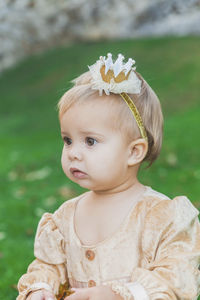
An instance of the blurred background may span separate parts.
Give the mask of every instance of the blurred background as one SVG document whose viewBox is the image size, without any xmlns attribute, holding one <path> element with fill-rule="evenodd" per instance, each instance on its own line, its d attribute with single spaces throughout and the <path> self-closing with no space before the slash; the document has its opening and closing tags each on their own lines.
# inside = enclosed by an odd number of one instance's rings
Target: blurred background
<svg viewBox="0 0 200 300">
<path fill-rule="evenodd" d="M 149 83 L 159 96 L 163 109 L 165 120 L 163 149 L 159 158 L 149 170 L 141 169 L 139 177 L 144 184 L 149 185 L 172 198 L 178 195 L 187 195 L 196 207 L 200 209 L 200 131 L 199 127 L 200 109 L 200 0 L 154 0 L 150 1 L 118 0 L 0 0 L 0 279 L 0 299 L 13 300 L 17 297 L 16 285 L 20 276 L 25 272 L 28 265 L 33 259 L 33 243 L 38 222 L 44 212 L 53 212 L 65 201 L 82 193 L 83 189 L 68 180 L 62 171 L 60 164 L 62 145 L 56 107 L 59 98 L 71 85 L 69 81 L 88 70 L 87 66 L 93 64 L 100 56 L 112 52 L 115 58 L 121 52 L 128 60 L 129 56 L 136 60 L 138 70 Z"/>
</svg>

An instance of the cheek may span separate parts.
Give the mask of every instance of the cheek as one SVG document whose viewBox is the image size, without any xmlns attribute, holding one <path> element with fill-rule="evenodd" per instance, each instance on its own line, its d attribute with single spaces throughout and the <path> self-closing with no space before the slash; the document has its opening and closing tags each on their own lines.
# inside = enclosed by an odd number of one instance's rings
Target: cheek
<svg viewBox="0 0 200 300">
<path fill-rule="evenodd" d="M 102 154 L 101 155 L 101 160 L 100 158 L 101 164 L 101 166 L 104 170 L 105 168 L 109 169 L 110 174 L 111 173 L 119 172 L 123 171 L 124 167 L 125 167 L 124 152 L 123 153 L 121 149 L 120 150 L 118 144 L 116 147 L 111 147 L 106 151 Z"/>
<path fill-rule="evenodd" d="M 100 148 L 93 153 L 95 154 L 91 153 L 90 158 L 92 158 L 92 160 L 98 162 L 98 164 L 101 164 L 107 162 L 111 156 L 111 151 L 109 147 L 103 148 L 105 147 L 98 147 Z"/>
<path fill-rule="evenodd" d="M 93 156 L 92 152 L 90 156 L 89 155 L 89 160 L 91 164 L 92 165 L 100 171 L 105 171 L 105 169 L 113 167 L 113 165 L 115 161 L 115 155 L 112 148 L 110 147 L 105 147 L 107 148 L 101 147 L 96 153 L 95 152 Z"/>
<path fill-rule="evenodd" d="M 66 155 L 64 145 L 63 148 L 61 158 L 61 165 L 63 169 L 64 173 L 65 172 L 67 165 L 67 161 L 66 157 L 68 157 Z"/>
</svg>

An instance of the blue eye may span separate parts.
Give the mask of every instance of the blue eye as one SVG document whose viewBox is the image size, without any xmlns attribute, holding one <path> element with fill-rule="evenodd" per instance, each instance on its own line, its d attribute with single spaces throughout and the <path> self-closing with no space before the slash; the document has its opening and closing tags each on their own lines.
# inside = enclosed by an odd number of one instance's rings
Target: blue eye
<svg viewBox="0 0 200 300">
<path fill-rule="evenodd" d="M 70 145 L 71 145 L 72 141 L 70 138 L 66 137 L 63 138 L 65 144 Z"/>
<path fill-rule="evenodd" d="M 92 146 L 98 142 L 93 138 L 89 137 L 86 138 L 86 144 L 87 142 L 88 146 Z"/>
</svg>

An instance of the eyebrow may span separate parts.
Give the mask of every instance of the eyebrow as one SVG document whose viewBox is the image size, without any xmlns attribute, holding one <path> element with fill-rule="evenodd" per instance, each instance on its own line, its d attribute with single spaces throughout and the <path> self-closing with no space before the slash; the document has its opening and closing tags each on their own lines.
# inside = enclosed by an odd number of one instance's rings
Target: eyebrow
<svg viewBox="0 0 200 300">
<path fill-rule="evenodd" d="M 80 131 L 81 133 L 91 135 L 97 135 L 103 137 L 105 136 L 97 132 L 87 131 Z"/>
<path fill-rule="evenodd" d="M 88 131 L 82 131 L 84 130 L 80 131 L 80 133 L 85 134 L 92 135 L 96 135 L 102 137 L 103 137 L 105 136 L 101 134 L 96 132 Z M 61 131 L 61 134 L 69 134 L 63 131 Z"/>
</svg>

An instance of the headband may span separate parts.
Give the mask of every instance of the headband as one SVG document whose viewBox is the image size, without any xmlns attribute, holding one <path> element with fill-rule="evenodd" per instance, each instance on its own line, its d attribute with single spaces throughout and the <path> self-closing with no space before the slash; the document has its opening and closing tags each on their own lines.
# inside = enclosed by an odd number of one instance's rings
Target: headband
<svg viewBox="0 0 200 300">
<path fill-rule="evenodd" d="M 118 54 L 117 60 L 113 64 L 112 54 L 108 52 L 107 57 L 108 58 L 100 56 L 100 59 L 94 64 L 88 67 L 90 71 L 92 78 L 92 89 L 99 90 L 99 94 L 101 97 L 104 90 L 106 95 L 110 95 L 110 92 L 120 95 L 125 102 L 126 102 L 134 117 L 140 130 L 141 136 L 147 140 L 147 135 L 142 119 L 138 110 L 133 101 L 127 93 L 140 94 L 142 81 L 138 77 L 135 72 L 136 67 L 132 67 L 135 62 L 131 57 L 126 64 L 123 64 L 124 57 L 122 54 Z"/>
</svg>

